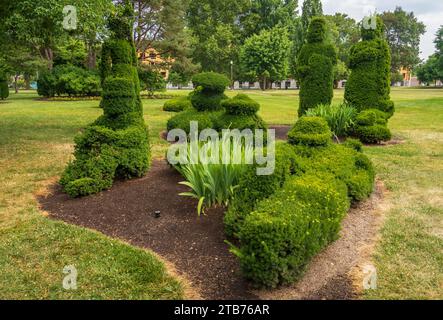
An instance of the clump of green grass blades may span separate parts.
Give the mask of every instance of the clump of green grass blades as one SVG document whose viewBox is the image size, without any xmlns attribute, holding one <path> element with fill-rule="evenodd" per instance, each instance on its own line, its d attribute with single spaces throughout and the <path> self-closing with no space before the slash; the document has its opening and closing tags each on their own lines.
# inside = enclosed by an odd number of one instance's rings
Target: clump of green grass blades
<svg viewBox="0 0 443 320">
<path fill-rule="evenodd" d="M 336 138 L 341 137 L 346 137 L 354 124 L 354 120 L 358 113 L 356 109 L 352 106 L 348 104 L 333 104 L 329 105 L 319 105 L 315 108 L 309 109 L 305 115 L 310 116 L 321 117 L 325 119 L 330 127 Z"/>
<path fill-rule="evenodd" d="M 217 206 L 227 206 L 234 196 L 235 189 L 238 188 L 239 179 L 245 171 L 248 164 L 246 164 L 247 155 L 252 155 L 254 151 L 252 145 L 241 144 L 241 146 L 235 145 L 240 142 L 234 140 L 230 145 L 228 139 L 223 139 L 219 143 L 219 152 L 218 163 L 214 163 L 210 161 L 198 161 L 198 164 L 191 164 L 191 158 L 190 147 L 188 147 L 188 164 L 181 164 L 174 166 L 186 180 L 180 184 L 188 186 L 192 191 L 181 193 L 180 195 L 194 198 L 199 200 L 197 210 L 199 216 L 205 213 L 205 209 Z M 239 153 L 234 152 L 238 146 Z M 227 159 L 228 157 L 231 161 L 221 161 Z"/>
</svg>

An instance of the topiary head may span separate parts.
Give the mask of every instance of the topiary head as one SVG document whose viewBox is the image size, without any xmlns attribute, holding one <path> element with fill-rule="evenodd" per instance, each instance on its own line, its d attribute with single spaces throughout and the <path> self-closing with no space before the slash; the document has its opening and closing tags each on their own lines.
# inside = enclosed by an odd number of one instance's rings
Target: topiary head
<svg viewBox="0 0 443 320">
<path fill-rule="evenodd" d="M 315 147 L 328 145 L 331 140 L 332 133 L 327 123 L 323 118 L 319 117 L 308 117 L 306 116 L 299 119 L 295 125 L 291 130 L 288 135 L 288 140 L 290 144 L 295 145 L 303 145 Z"/>
<path fill-rule="evenodd" d="M 195 87 L 199 88 L 200 87 L 199 91 L 206 93 L 222 94 L 225 90 L 230 84 L 230 80 L 224 75 L 213 72 L 207 72 L 201 73 L 196 75 L 191 79 Z"/>
<path fill-rule="evenodd" d="M 122 4 L 117 7 L 117 11 L 109 17 L 108 22 L 108 26 L 112 34 L 115 39 L 126 40 L 132 40 L 132 34 L 134 11 L 133 7 L 130 1 L 124 0 Z"/>
<path fill-rule="evenodd" d="M 307 42 L 310 43 L 318 43 L 322 42 L 326 39 L 327 27 L 327 23 L 324 17 L 313 17 L 309 25 L 307 36 Z"/>
<path fill-rule="evenodd" d="M 385 30 L 385 26 L 383 21 L 379 16 L 375 17 L 373 15 L 372 17 L 368 17 L 363 20 L 361 24 L 361 35 L 363 40 L 369 41 L 374 39 L 378 39 L 382 38 Z"/>
<path fill-rule="evenodd" d="M 255 101 L 248 96 L 244 94 L 239 94 L 231 99 L 224 100 L 222 103 L 223 108 L 225 108 L 227 114 L 234 115 L 249 116 L 254 115 L 258 112 L 260 107 L 259 103 Z"/>
</svg>

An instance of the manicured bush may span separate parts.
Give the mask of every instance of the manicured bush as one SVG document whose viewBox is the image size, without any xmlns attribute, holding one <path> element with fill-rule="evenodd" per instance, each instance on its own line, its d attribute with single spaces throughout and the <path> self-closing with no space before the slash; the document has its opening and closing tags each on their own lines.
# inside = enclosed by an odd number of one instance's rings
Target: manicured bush
<svg viewBox="0 0 443 320">
<path fill-rule="evenodd" d="M 347 138 L 345 142 L 344 141 L 343 146 L 350 148 L 356 151 L 361 152 L 363 151 L 363 146 L 362 142 L 358 139 L 351 138 Z"/>
<path fill-rule="evenodd" d="M 306 111 L 321 104 L 330 105 L 333 97 L 333 86 L 334 76 L 333 72 L 334 66 L 337 62 L 337 53 L 335 47 L 327 42 L 327 21 L 322 17 L 314 17 L 309 26 L 307 37 L 307 42 L 303 46 L 298 57 L 297 64 L 297 76 L 300 86 L 300 98 L 299 117 L 305 115 Z"/>
<path fill-rule="evenodd" d="M 180 112 L 192 107 L 192 105 L 190 101 L 187 97 L 183 97 L 181 98 L 173 99 L 165 102 L 164 106 L 163 107 L 163 111 L 170 112 Z"/>
<path fill-rule="evenodd" d="M 244 129 L 250 129 L 254 134 L 254 130 L 259 129 L 267 129 L 267 126 L 263 119 L 257 115 L 229 115 L 231 114 L 223 114 L 214 121 L 214 129 L 221 132 L 224 129 L 239 129 L 240 131 Z"/>
<path fill-rule="evenodd" d="M 367 29 L 362 26 L 362 41 L 354 45 L 351 49 L 349 66 L 351 70 L 350 76 L 346 84 L 345 93 L 345 100 L 360 111 L 368 109 L 377 109 L 387 113 L 390 118 L 394 113 L 394 104 L 390 99 L 390 74 L 391 60 L 390 49 L 388 44 L 384 37 L 384 24 L 381 18 L 377 17 L 377 25 L 376 29 Z"/>
<path fill-rule="evenodd" d="M 147 128 L 144 123 L 140 95 L 140 86 L 136 68 L 137 62 L 131 32 L 132 28 L 131 19 L 133 12 L 132 5 L 125 4 L 109 22 L 112 36 L 104 45 L 101 67 L 101 73 L 105 78 L 101 80 L 103 84 L 102 105 L 105 113 L 75 138 L 75 160 L 69 164 L 62 176 L 60 182 L 66 192 L 72 197 L 86 196 L 111 187 L 115 178 L 127 178 L 140 177 L 146 173 L 150 165 L 150 148 Z"/>
<path fill-rule="evenodd" d="M 343 104 L 337 105 L 332 104 L 330 105 L 320 105 L 313 109 L 309 109 L 306 113 L 307 116 L 316 117 L 321 117 L 325 119 L 333 133 L 337 137 L 344 137 L 348 136 L 352 128 L 355 119 L 357 115 L 357 110 L 353 107 L 347 104 Z"/>
<path fill-rule="evenodd" d="M 290 283 L 301 276 L 311 258 L 320 251 L 328 244 L 337 238 L 341 221 L 349 207 L 345 185 L 341 182 L 328 175 L 317 176 L 313 175 L 304 175 L 300 177 L 293 177 L 288 180 L 283 188 L 267 199 L 258 204 L 256 210 L 247 217 L 239 234 L 241 248 L 232 250 L 239 258 L 244 275 L 258 286 L 269 287 L 273 288 L 280 284 Z"/>
<path fill-rule="evenodd" d="M 321 146 L 325 146 L 331 141 L 332 133 L 327 123 L 323 118 L 317 117 L 308 117 L 306 116 L 299 119 L 295 125 L 290 131 L 288 135 L 288 141 L 290 144 L 297 145 L 314 146 L 312 147 Z"/>
<path fill-rule="evenodd" d="M 287 179 L 292 175 L 296 175 L 301 174 L 303 170 L 301 165 L 300 160 L 297 156 L 293 147 L 286 143 L 279 143 L 276 145 L 275 158 L 275 172 L 271 175 L 257 175 L 257 169 L 258 165 L 249 166 L 240 180 L 236 194 L 227 211 L 224 218 L 225 230 L 226 234 L 230 237 L 234 237 L 239 231 L 246 216 L 250 214 L 254 209 L 257 202 L 270 196 L 282 187 Z"/>
<path fill-rule="evenodd" d="M 38 88 L 37 90 L 39 95 L 46 97 L 52 97 L 56 95 L 60 96 L 64 95 L 73 96 L 98 96 L 101 92 L 101 88 L 99 76 L 94 72 L 70 65 L 58 65 L 51 70 L 44 73 L 40 76 L 37 82 Z"/>
<path fill-rule="evenodd" d="M 229 85 L 230 81 L 223 75 L 212 72 L 205 73 L 201 73 L 196 75 L 191 79 L 196 89 L 190 94 L 190 99 L 193 106 L 196 110 L 201 111 L 216 111 L 222 109 L 221 102 L 227 98 L 224 94 L 225 89 Z"/>
<path fill-rule="evenodd" d="M 222 106 L 226 111 L 227 115 L 235 115 L 244 116 L 255 115 L 259 111 L 260 107 L 259 103 L 255 101 L 248 96 L 244 94 L 239 94 L 233 98 L 222 101 Z"/>
<path fill-rule="evenodd" d="M 177 114 L 171 118 L 167 122 L 167 130 L 169 131 L 175 129 L 183 129 L 188 135 L 190 132 L 190 121 L 197 121 L 199 130 L 203 130 L 209 128 L 215 128 L 214 122 L 222 115 L 223 111 L 216 111 L 212 112 L 208 111 L 204 112 L 200 112 L 191 107 Z"/>
<path fill-rule="evenodd" d="M 9 91 L 7 79 L 4 78 L 0 78 L 0 99 L 4 100 L 4 99 L 8 98 L 9 94 Z"/>
<path fill-rule="evenodd" d="M 373 144 L 379 143 L 384 141 L 388 141 L 392 138 L 392 134 L 387 126 L 387 119 L 388 115 L 380 110 L 374 109 L 370 109 L 362 112 L 357 116 L 355 125 L 353 135 L 358 138 L 364 143 Z"/>
</svg>

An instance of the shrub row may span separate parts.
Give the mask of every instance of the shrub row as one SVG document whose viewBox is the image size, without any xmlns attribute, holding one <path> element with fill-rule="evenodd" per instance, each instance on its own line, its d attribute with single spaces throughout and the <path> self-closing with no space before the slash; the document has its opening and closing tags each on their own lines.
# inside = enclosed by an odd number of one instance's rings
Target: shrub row
<svg viewBox="0 0 443 320">
<path fill-rule="evenodd" d="M 257 176 L 253 168 L 241 179 L 237 194 L 225 217 L 226 233 L 239 239 L 240 248 L 232 247 L 232 251 L 238 256 L 245 276 L 259 286 L 272 287 L 293 281 L 301 275 L 312 257 L 329 243 L 337 238 L 341 222 L 352 201 L 360 201 L 369 196 L 373 189 L 375 174 L 370 160 L 363 154 L 355 150 L 362 147 L 354 140 L 345 145 L 332 144 L 330 138 L 317 139 L 330 129 L 324 126 L 325 121 L 320 118 L 302 117 L 293 130 L 302 138 L 292 140 L 292 144 L 278 144 L 276 154 L 276 170 L 272 176 Z"/>
<path fill-rule="evenodd" d="M 38 87 L 37 91 L 40 96 L 51 97 L 64 95 L 75 96 L 99 96 L 101 92 L 100 78 L 96 73 L 71 65 L 60 65 L 55 67 L 50 71 L 41 74 L 37 82 Z"/>
</svg>

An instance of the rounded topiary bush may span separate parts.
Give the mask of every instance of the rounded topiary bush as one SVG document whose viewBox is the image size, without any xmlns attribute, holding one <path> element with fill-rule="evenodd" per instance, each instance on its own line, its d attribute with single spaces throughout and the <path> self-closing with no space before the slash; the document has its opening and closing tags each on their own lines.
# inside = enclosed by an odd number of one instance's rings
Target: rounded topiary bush
<svg viewBox="0 0 443 320">
<path fill-rule="evenodd" d="M 221 115 L 223 111 L 213 112 L 200 112 L 191 107 L 179 113 L 171 118 L 167 122 L 167 130 L 169 131 L 175 129 L 183 129 L 188 135 L 190 132 L 190 122 L 194 121 L 198 122 L 198 126 L 199 130 L 203 130 L 209 128 L 214 128 L 214 124 Z"/>
<path fill-rule="evenodd" d="M 314 17 L 309 26 L 307 37 L 307 42 L 303 46 L 298 57 L 296 74 L 300 85 L 300 96 L 299 117 L 305 115 L 306 111 L 317 106 L 322 104 L 327 105 L 331 104 L 333 96 L 333 68 L 337 61 L 337 53 L 335 47 L 327 42 L 327 21 L 322 17 Z"/>
<path fill-rule="evenodd" d="M 231 99 L 224 100 L 222 103 L 223 108 L 225 109 L 227 114 L 232 115 L 238 115 L 243 116 L 254 115 L 259 111 L 260 107 L 259 103 L 255 101 L 248 96 L 244 94 L 240 94 Z"/>
<path fill-rule="evenodd" d="M 192 105 L 196 110 L 201 111 L 214 111 L 222 109 L 221 102 L 228 98 L 224 94 L 225 89 L 229 85 L 230 81 L 226 76 L 212 72 L 207 72 L 195 75 L 192 79 L 192 81 L 196 89 L 190 94 L 190 98 Z"/>
<path fill-rule="evenodd" d="M 327 123 L 323 118 L 317 117 L 301 117 L 297 122 L 291 130 L 288 135 L 288 140 L 290 144 L 297 145 L 302 145 L 315 147 L 318 146 L 325 146 L 331 141 L 332 133 Z"/>
<path fill-rule="evenodd" d="M 357 116 L 354 130 L 354 134 L 361 142 L 369 144 L 374 144 L 379 143 L 384 141 L 388 141 L 392 138 L 392 134 L 387 126 L 387 119 L 388 115 L 380 110 L 374 109 L 370 109 L 362 112 Z"/>
<path fill-rule="evenodd" d="M 206 73 L 201 73 L 193 76 L 192 80 L 194 87 L 202 87 L 202 92 L 206 93 L 210 92 L 211 93 L 223 93 L 230 83 L 230 80 L 224 75 L 213 72 L 204 72 Z"/>
<path fill-rule="evenodd" d="M 187 97 L 182 97 L 184 98 L 171 99 L 173 100 L 166 101 L 163 107 L 163 111 L 170 112 L 180 112 L 192 107 L 192 105 L 190 101 Z"/>
</svg>

